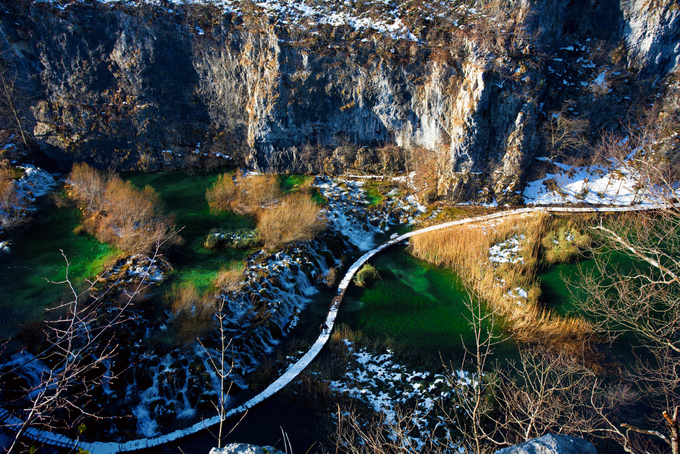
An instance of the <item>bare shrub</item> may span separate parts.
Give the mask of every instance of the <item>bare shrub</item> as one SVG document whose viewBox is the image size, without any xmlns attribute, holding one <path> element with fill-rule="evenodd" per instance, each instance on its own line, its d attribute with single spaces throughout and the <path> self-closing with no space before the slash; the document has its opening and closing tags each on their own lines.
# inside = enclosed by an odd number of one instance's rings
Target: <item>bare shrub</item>
<svg viewBox="0 0 680 454">
<path fill-rule="evenodd" d="M 450 452 L 450 439 L 442 439 L 435 432 L 426 432 L 419 437 L 420 446 L 415 446 L 410 436 L 421 428 L 413 410 L 396 407 L 390 417 L 381 412 L 374 415 L 370 421 L 366 421 L 355 409 L 342 410 L 338 407 L 337 418 L 337 429 L 334 439 L 336 446 L 336 451 L 348 454 L 369 454 L 425 452 L 434 454 Z"/>
<path fill-rule="evenodd" d="M 223 174 L 218 176 L 217 181 L 206 191 L 206 197 L 211 211 L 217 213 L 230 210 L 233 202 L 235 201 L 238 195 L 238 189 L 231 174 Z"/>
<path fill-rule="evenodd" d="M 0 230 L 13 228 L 25 221 L 25 209 L 24 205 L 19 198 L 16 191 L 14 181 L 15 173 L 13 169 L 4 166 L 0 166 Z"/>
<path fill-rule="evenodd" d="M 259 217 L 258 224 L 261 240 L 270 248 L 290 242 L 309 240 L 325 228 L 325 221 L 320 214 L 320 207 L 312 200 L 310 196 L 302 193 L 293 193 L 284 198 L 281 203 L 272 209 L 264 210 Z"/>
<path fill-rule="evenodd" d="M 5 205 L 9 204 L 11 200 L 14 193 L 14 175 L 11 169 L 4 167 L 0 167 L 0 204 Z"/>
<path fill-rule="evenodd" d="M 99 240 L 111 242 L 126 252 L 134 254 L 150 252 L 155 244 L 162 242 L 172 234 L 172 220 L 162 214 L 160 197 L 149 185 L 140 191 L 129 182 L 125 182 L 117 177 L 113 177 L 107 182 L 105 196 L 107 211 L 97 233 Z"/>
<path fill-rule="evenodd" d="M 328 287 L 335 287 L 338 277 L 338 269 L 334 267 L 331 267 L 328 272 L 326 276 L 324 278 L 324 284 Z"/>
<path fill-rule="evenodd" d="M 181 240 L 174 230 L 174 221 L 162 213 L 162 203 L 157 193 L 149 186 L 140 191 L 129 182 L 124 181 L 116 175 L 105 176 L 85 164 L 76 164 L 68 179 L 70 188 L 69 195 L 81 204 L 84 217 L 83 227 L 87 232 L 96 236 L 100 241 L 109 242 L 129 254 L 149 253 L 157 245 L 161 245 L 165 248 L 178 244 Z"/>
<path fill-rule="evenodd" d="M 99 214 L 103 208 L 105 187 L 106 188 L 107 177 L 85 163 L 77 163 L 73 165 L 72 170 L 67 179 L 70 189 L 70 193 L 71 197 L 83 204 L 86 211 L 93 213 Z"/>
<path fill-rule="evenodd" d="M 211 301 L 210 296 L 202 296 L 194 284 L 182 284 L 180 285 L 174 284 L 170 291 L 166 293 L 165 297 L 169 304 L 170 309 L 174 315 L 173 326 L 176 342 L 181 344 L 190 342 L 206 334 L 212 327 L 213 323 L 212 316 L 215 312 L 215 308 Z"/>
<path fill-rule="evenodd" d="M 269 206 L 277 200 L 280 195 L 278 180 L 275 175 L 262 175 L 244 176 L 239 170 L 235 176 L 228 174 L 220 175 L 214 185 L 208 189 L 206 196 L 210 209 L 214 212 L 232 211 L 237 214 L 256 214 L 261 208 Z"/>
<path fill-rule="evenodd" d="M 258 175 L 239 179 L 239 185 L 240 191 L 236 203 L 232 207 L 233 211 L 238 214 L 255 214 L 261 209 L 270 206 L 279 198 L 280 194 L 278 179 L 275 175 Z"/>
</svg>

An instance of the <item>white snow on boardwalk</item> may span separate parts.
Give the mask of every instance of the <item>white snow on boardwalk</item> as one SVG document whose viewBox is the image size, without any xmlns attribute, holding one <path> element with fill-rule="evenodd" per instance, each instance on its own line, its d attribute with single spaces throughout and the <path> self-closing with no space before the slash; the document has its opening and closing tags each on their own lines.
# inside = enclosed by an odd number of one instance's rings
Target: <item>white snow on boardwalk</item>
<svg viewBox="0 0 680 454">
<path fill-rule="evenodd" d="M 555 212 L 562 213 L 642 211 L 656 208 L 655 206 L 637 205 L 635 206 L 600 207 L 533 207 L 504 211 L 440 224 L 407 233 L 390 240 L 367 252 L 352 264 L 341 282 L 335 296 L 332 301 L 325 323 L 327 329 L 323 330 L 308 352 L 295 363 L 282 375 L 259 394 L 240 406 L 227 412 L 227 418 L 232 418 L 259 404 L 273 395 L 293 380 L 315 359 L 330 337 L 344 294 L 358 269 L 375 255 L 389 247 L 416 235 L 464 224 L 483 222 L 494 219 L 533 212 Z M 79 447 L 93 454 L 111 454 L 134 451 L 166 444 L 196 433 L 219 423 L 219 415 L 210 419 L 199 422 L 190 427 L 152 438 L 144 438 L 121 443 L 110 443 L 98 442 L 88 443 L 70 439 L 64 436 L 31 428 L 27 430 L 26 435 L 31 438 L 54 446 Z M 6 410 L 0 408 L 0 419 L 9 427 L 19 429 L 22 422 L 9 414 Z"/>
</svg>

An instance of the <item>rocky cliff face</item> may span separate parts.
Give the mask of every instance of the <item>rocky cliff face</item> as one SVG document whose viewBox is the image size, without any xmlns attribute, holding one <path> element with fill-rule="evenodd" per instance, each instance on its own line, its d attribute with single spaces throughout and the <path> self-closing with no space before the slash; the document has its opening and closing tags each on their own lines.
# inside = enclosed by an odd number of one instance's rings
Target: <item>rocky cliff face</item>
<svg viewBox="0 0 680 454">
<path fill-rule="evenodd" d="M 459 199 L 515 201 L 533 156 L 550 146 L 549 127 L 555 112 L 590 118 L 589 135 L 621 122 L 611 119 L 630 110 L 640 99 L 636 76 L 652 74 L 658 82 L 677 67 L 680 53 L 677 3 L 673 2 L 563 0 L 492 2 L 474 7 L 448 2 L 425 2 L 416 9 L 395 1 L 386 11 L 357 5 L 338 20 L 335 7 L 326 11 L 312 1 L 309 5 L 270 1 L 259 6 L 225 0 L 223 5 L 144 5 L 41 2 L 22 10 L 8 8 L 2 15 L 3 58 L 23 79 L 30 99 L 25 122 L 40 147 L 51 157 L 67 161 L 84 160 L 121 169 L 156 169 L 203 165 L 244 163 L 261 170 L 303 172 L 356 170 L 385 171 L 411 165 L 424 155 L 436 181 L 435 193 Z M 608 65 L 603 81 L 607 89 L 596 83 L 603 65 Z M 611 96 L 619 97 L 612 107 Z"/>
</svg>

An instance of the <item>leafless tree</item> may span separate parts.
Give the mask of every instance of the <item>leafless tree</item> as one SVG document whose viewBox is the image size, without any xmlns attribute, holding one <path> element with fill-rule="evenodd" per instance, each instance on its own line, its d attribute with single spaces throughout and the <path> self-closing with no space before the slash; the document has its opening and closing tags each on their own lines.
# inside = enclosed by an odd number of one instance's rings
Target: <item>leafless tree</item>
<svg viewBox="0 0 680 454">
<path fill-rule="evenodd" d="M 648 124 L 636 129 L 630 128 L 626 137 L 606 136 L 602 143 L 609 156 L 619 167 L 637 180 L 636 190 L 650 196 L 659 209 L 653 212 L 632 213 L 625 216 L 603 218 L 591 228 L 595 244 L 590 251 L 596 265 L 590 272 L 582 271 L 578 281 L 582 290 L 581 307 L 593 316 L 602 335 L 614 340 L 624 335 L 633 338 L 637 357 L 635 365 L 624 372 L 624 379 L 632 391 L 638 393 L 642 402 L 657 414 L 643 428 L 627 423 L 615 424 L 606 414 L 602 415 L 608 430 L 630 454 L 648 451 L 649 438 L 663 442 L 674 454 L 680 453 L 680 428 L 678 412 L 680 400 L 680 214 L 675 205 L 678 201 L 677 190 L 680 173 L 673 150 L 664 146 L 663 125 Z"/>
<path fill-rule="evenodd" d="M 631 214 L 619 219 L 604 219 L 592 229 L 597 246 L 591 249 L 596 267 L 589 272 L 583 271 L 579 279 L 583 297 L 580 305 L 597 320 L 600 333 L 613 340 L 627 334 L 635 338 L 637 347 L 650 353 L 638 359 L 634 367 L 626 371 L 625 375 L 647 404 L 658 411 L 659 418 L 647 428 L 627 426 L 626 431 L 617 433 L 624 448 L 631 453 L 643 452 L 641 446 L 629 436 L 632 432 L 653 435 L 667 443 L 675 454 L 680 452 L 678 417 L 680 374 L 680 261 L 680 217 L 674 209 L 663 210 L 652 214 Z M 630 260 L 630 267 L 614 265 L 614 254 Z"/>
<path fill-rule="evenodd" d="M 222 447 L 224 424 L 227 418 L 227 401 L 233 382 L 227 383 L 229 377 L 233 370 L 233 361 L 229 362 L 228 354 L 231 343 L 231 339 L 226 336 L 225 326 L 224 299 L 218 297 L 218 301 L 217 310 L 215 314 L 219 328 L 217 359 L 203 343 L 200 339 L 197 339 L 208 356 L 211 365 L 217 377 L 219 385 L 216 390 L 218 394 L 217 401 L 214 405 L 219 417 L 219 421 L 217 434 L 212 434 L 216 438 L 218 445 L 218 449 Z M 243 419 L 247 412 L 245 412 L 240 419 Z"/>
<path fill-rule="evenodd" d="M 356 409 L 342 410 L 338 405 L 337 418 L 337 427 L 335 438 L 336 452 L 341 452 L 349 454 L 363 454 L 410 453 L 425 452 L 435 454 L 442 454 L 449 451 L 452 441 L 448 436 L 442 437 L 438 436 L 435 428 L 424 433 L 418 423 L 420 419 L 416 417 L 413 410 L 396 407 L 389 416 L 381 412 L 377 413 L 369 420 L 364 419 Z M 416 430 L 420 432 L 419 443 L 415 443 L 412 437 Z"/>
<path fill-rule="evenodd" d="M 569 108 L 572 104 L 567 104 L 558 112 L 553 112 L 546 123 L 545 132 L 547 136 L 551 159 L 556 159 L 563 156 L 567 151 L 578 151 L 584 148 L 587 144 L 586 132 L 589 126 L 589 122 L 583 119 L 569 116 L 570 113 Z"/>
<path fill-rule="evenodd" d="M 19 105 L 21 100 L 22 94 L 17 84 L 17 74 L 11 70 L 6 60 L 0 55 L 0 107 L 4 109 L 7 116 L 11 118 L 17 129 L 22 139 L 24 145 L 28 145 L 28 135 L 25 130 L 25 120 L 20 111 Z"/>
<path fill-rule="evenodd" d="M 492 437 L 485 429 L 488 419 L 493 411 L 493 392 L 497 385 L 497 375 L 490 372 L 491 362 L 494 348 L 501 341 L 497 329 L 497 320 L 495 312 L 485 312 L 478 296 L 469 291 L 471 296 L 466 300 L 465 304 L 469 313 L 466 318 L 471 327 L 474 345 L 464 345 L 466 354 L 463 360 L 462 369 L 472 369 L 472 386 L 458 386 L 454 406 L 443 409 L 447 414 L 448 419 L 454 423 L 458 428 L 464 444 L 471 447 L 474 454 L 483 454 L 495 451 L 495 446 L 491 443 Z M 447 370 L 448 379 L 453 385 L 458 381 L 457 377 L 452 367 Z"/>
</svg>

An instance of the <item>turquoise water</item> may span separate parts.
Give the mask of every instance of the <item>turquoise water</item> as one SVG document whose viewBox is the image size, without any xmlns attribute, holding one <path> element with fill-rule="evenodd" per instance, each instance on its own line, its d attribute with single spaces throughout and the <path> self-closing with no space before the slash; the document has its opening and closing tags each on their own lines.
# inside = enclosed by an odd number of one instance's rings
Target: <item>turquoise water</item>
<svg viewBox="0 0 680 454">
<path fill-rule="evenodd" d="M 104 265 L 117 257 L 119 251 L 114 247 L 100 243 L 94 238 L 86 234 L 74 234 L 73 229 L 81 223 L 81 215 L 76 208 L 58 207 L 49 196 L 40 201 L 40 210 L 26 230 L 10 244 L 10 253 L 0 253 L 0 337 L 15 336 L 27 323 L 44 315 L 45 308 L 52 305 L 63 296 L 67 290 L 67 286 L 54 283 L 65 280 L 66 274 L 66 257 L 70 263 L 69 277 L 76 286 L 83 284 L 84 279 L 91 278 L 103 271 Z"/>
<path fill-rule="evenodd" d="M 216 172 L 190 175 L 180 172 L 161 174 L 135 173 L 122 175 L 139 188 L 149 185 L 156 190 L 164 203 L 167 212 L 175 215 L 177 228 L 185 243 L 171 258 L 174 269 L 164 287 L 176 282 L 195 284 L 201 291 L 207 291 L 212 288 L 212 283 L 220 268 L 228 266 L 232 261 L 243 261 L 250 251 L 225 248 L 212 251 L 203 248 L 203 241 L 212 228 L 244 228 L 251 229 L 255 227 L 254 222 L 251 218 L 230 213 L 214 214 L 210 212 L 205 196 L 206 190 L 214 183 L 221 172 Z"/>
<path fill-rule="evenodd" d="M 462 357 L 465 345 L 471 348 L 474 344 L 469 319 L 469 310 L 466 306 L 469 296 L 460 279 L 454 272 L 417 259 L 407 253 L 404 246 L 395 246 L 378 255 L 371 262 L 377 269 L 382 278 L 364 289 L 351 285 L 347 293 L 340 314 L 339 321 L 348 324 L 352 329 L 359 330 L 365 335 L 373 337 L 389 337 L 411 350 L 428 356 L 436 362 L 458 360 Z M 498 354 L 512 347 L 510 342 L 498 348 Z"/>
</svg>

